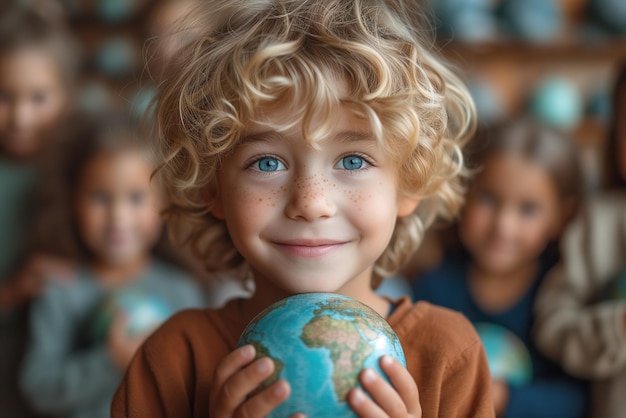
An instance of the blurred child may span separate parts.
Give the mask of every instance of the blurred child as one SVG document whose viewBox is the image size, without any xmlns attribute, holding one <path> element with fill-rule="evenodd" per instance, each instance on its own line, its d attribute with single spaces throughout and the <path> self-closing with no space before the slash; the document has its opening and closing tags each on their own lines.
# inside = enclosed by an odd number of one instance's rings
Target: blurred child
<svg viewBox="0 0 626 418">
<path fill-rule="evenodd" d="M 243 280 L 252 275 L 256 289 L 251 298 L 230 300 L 222 309 L 190 310 L 171 319 L 145 342 L 133 360 L 113 402 L 112 417 L 264 417 L 291 394 L 289 383 L 280 379 L 257 393 L 254 389 L 274 372 L 274 364 L 267 356 L 256 359 L 253 345 L 237 348 L 237 341 L 246 324 L 263 309 L 288 295 L 310 292 L 336 292 L 366 303 L 386 318 L 401 340 L 408 368 L 384 355 L 379 362 L 393 385 L 369 368 L 358 375 L 362 387 L 351 390 L 346 400 L 358 416 L 437 417 L 493 416 L 487 363 L 478 336 L 462 315 L 423 303 L 413 305 L 408 296 L 394 303 L 374 292 L 380 278 L 393 275 L 418 245 L 425 222 L 441 212 L 452 216 L 461 205 L 460 182 L 464 169 L 460 149 L 473 130 L 473 105 L 465 86 L 427 48 L 421 13 L 413 3 L 339 0 L 268 0 L 260 1 L 206 1 L 194 16 L 204 33 L 178 54 L 172 78 L 164 81 L 157 97 L 157 120 L 161 131 L 162 175 L 173 199 L 168 214 L 191 222 L 209 271 L 230 272 Z M 431 198 L 421 217 L 415 210 L 420 199 Z"/>
<path fill-rule="evenodd" d="M 73 41 L 64 30 L 45 21 L 38 15 L 20 8 L 4 7 L 0 13 L 0 342 L 0 410 L 3 415 L 16 418 L 31 416 L 17 392 L 17 373 L 25 336 L 25 304 L 41 290 L 42 271 L 55 269 L 61 276 L 68 271 L 67 264 L 50 257 L 38 256 L 24 257 L 30 219 L 36 210 L 31 198 L 38 180 L 38 171 L 36 161 L 55 136 L 55 132 L 70 113 L 74 80 L 78 69 L 78 55 Z"/>
<path fill-rule="evenodd" d="M 532 380 L 507 381 L 494 370 L 493 395 L 497 417 L 583 417 L 585 412 L 585 386 L 566 375 L 537 352 L 530 335 L 533 321 L 532 309 L 537 289 L 546 271 L 554 262 L 555 254 L 550 252 L 581 194 L 580 185 L 581 177 L 576 147 L 572 140 L 527 119 L 504 123 L 487 131 L 476 143 L 479 148 L 476 162 L 480 167 L 470 185 L 467 201 L 458 224 L 458 235 L 464 250 L 457 254 L 449 253 L 438 267 L 416 278 L 414 282 L 414 294 L 418 300 L 424 300 L 462 312 L 474 323 L 496 324 L 511 332 L 521 340 L 530 354 L 531 363 L 522 373 L 532 375 Z"/>
<path fill-rule="evenodd" d="M 626 406 L 626 308 L 626 232 L 626 130 L 626 64 L 618 76 L 614 91 L 612 124 L 605 165 L 609 167 L 606 190 L 589 199 L 578 217 L 567 230 L 563 237 L 562 248 L 563 261 L 550 272 L 548 279 L 539 292 L 536 308 L 537 318 L 535 332 L 538 347 L 555 360 L 560 362 L 567 371 L 575 375 L 592 379 L 592 417 L 597 418 L 612 418 L 623 417 Z M 607 289 L 613 286 L 622 287 L 622 294 L 610 295 Z"/>
<path fill-rule="evenodd" d="M 203 306 L 202 292 L 182 271 L 152 253 L 162 235 L 160 212 L 163 196 L 157 183 L 151 181 L 151 174 L 155 167 L 148 145 L 115 123 L 81 129 L 74 140 L 66 141 L 58 151 L 61 161 L 58 180 L 54 175 L 46 176 L 46 188 L 57 198 L 57 205 L 49 204 L 50 210 L 59 215 L 55 219 L 47 218 L 58 232 L 48 237 L 56 242 L 64 256 L 74 258 L 79 264 L 73 280 L 56 281 L 51 276 L 45 290 L 33 303 L 30 316 L 30 340 L 21 374 L 21 387 L 35 409 L 47 414 L 68 417 L 109 417 L 112 397 L 132 356 L 152 328 L 172 313 L 183 308 Z"/>
</svg>

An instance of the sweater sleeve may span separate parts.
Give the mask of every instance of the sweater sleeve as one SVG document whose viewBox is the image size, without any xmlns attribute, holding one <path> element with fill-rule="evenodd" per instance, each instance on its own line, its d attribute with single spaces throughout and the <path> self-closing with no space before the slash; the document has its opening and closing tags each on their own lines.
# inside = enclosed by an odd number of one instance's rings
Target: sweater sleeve
<svg viewBox="0 0 626 418">
<path fill-rule="evenodd" d="M 478 418 L 495 417 L 491 395 L 491 381 L 486 357 L 482 345 L 476 335 L 476 342 L 463 351 L 457 358 L 450 362 L 443 377 L 438 417 L 455 417 L 462 418 L 474 417 Z"/>
<path fill-rule="evenodd" d="M 423 418 L 445 417 L 450 418 L 487 418 L 495 416 L 491 392 L 491 380 L 486 356 L 481 342 L 474 328 L 468 320 L 460 313 L 425 302 L 417 302 L 411 310 L 398 308 L 394 316 L 390 317 L 390 322 L 401 340 L 407 361 L 407 367 L 417 383 Z"/>
<path fill-rule="evenodd" d="M 617 256 L 610 256 L 621 252 L 617 247 L 626 245 L 626 237 L 620 238 L 618 225 L 613 225 L 600 214 L 587 213 L 571 225 L 563 239 L 563 263 L 555 267 L 550 273 L 539 292 L 535 307 L 536 319 L 534 333 L 538 348 L 555 361 L 560 362 L 565 370 L 576 376 L 595 379 L 607 378 L 623 372 L 626 365 L 626 333 L 624 329 L 624 320 L 626 313 L 626 304 L 622 301 L 595 301 L 609 278 L 597 270 L 601 268 L 607 270 L 623 261 Z M 606 225 L 596 225 L 604 221 Z M 626 248 L 621 249 L 626 253 Z"/>
<path fill-rule="evenodd" d="M 135 355 L 114 397 L 111 409 L 111 418 L 139 418 L 148 417 L 155 418 L 208 417 L 210 385 L 215 364 L 227 352 L 220 339 L 215 336 L 214 331 L 204 320 L 200 319 L 203 315 L 196 310 L 188 310 L 175 315 L 147 339 Z"/>
<path fill-rule="evenodd" d="M 31 338 L 30 343 L 21 372 L 20 381 L 21 389 L 32 405 L 39 411 L 62 415 L 85 406 L 99 402 L 105 393 L 110 392 L 110 388 L 115 387 L 121 378 L 121 374 L 111 360 L 105 346 L 99 346 L 89 350 L 74 351 L 72 345 L 74 334 L 72 314 L 65 294 L 67 290 L 60 286 L 52 286 L 33 304 L 30 318 Z"/>
</svg>

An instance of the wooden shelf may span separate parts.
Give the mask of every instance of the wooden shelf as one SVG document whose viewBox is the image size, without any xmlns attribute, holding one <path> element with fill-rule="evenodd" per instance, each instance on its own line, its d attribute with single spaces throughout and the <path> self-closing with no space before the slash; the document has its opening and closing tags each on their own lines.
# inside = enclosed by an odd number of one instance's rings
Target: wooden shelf
<svg viewBox="0 0 626 418">
<path fill-rule="evenodd" d="M 553 62 L 573 61 L 582 62 L 587 61 L 591 62 L 604 61 L 614 62 L 626 60 L 626 37 L 612 37 L 605 40 L 584 41 L 578 40 L 567 40 L 551 43 L 529 43 L 524 41 L 512 40 L 475 43 L 462 43 L 458 42 L 440 43 L 439 48 L 442 53 L 450 59 L 456 60 L 497 58 L 498 59 L 523 60 L 531 59 L 540 61 Z"/>
</svg>

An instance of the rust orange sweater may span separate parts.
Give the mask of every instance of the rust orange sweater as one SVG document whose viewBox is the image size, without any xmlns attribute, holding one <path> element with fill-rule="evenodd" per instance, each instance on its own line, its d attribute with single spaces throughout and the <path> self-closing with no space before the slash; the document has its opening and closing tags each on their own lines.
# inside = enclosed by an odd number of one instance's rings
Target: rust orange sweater
<svg viewBox="0 0 626 418">
<path fill-rule="evenodd" d="M 235 348 L 239 336 L 248 323 L 239 315 L 238 300 L 233 300 L 221 309 L 187 310 L 173 317 L 148 339 L 135 356 L 115 396 L 112 407 L 112 418 L 130 417 L 209 418 L 209 394 L 215 368 L 222 359 Z M 417 383 L 424 418 L 494 417 L 490 388 L 490 378 L 486 358 L 480 341 L 471 324 L 459 313 L 422 302 L 414 304 L 407 298 L 402 298 L 388 321 L 397 334 L 404 349 L 408 368 Z"/>
</svg>

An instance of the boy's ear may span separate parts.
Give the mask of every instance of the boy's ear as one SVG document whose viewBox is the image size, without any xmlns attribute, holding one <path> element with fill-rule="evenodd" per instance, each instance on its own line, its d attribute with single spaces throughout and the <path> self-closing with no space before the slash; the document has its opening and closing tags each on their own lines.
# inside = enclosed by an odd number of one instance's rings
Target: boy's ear
<svg viewBox="0 0 626 418">
<path fill-rule="evenodd" d="M 411 215 L 415 211 L 421 201 L 417 198 L 401 197 L 398 202 L 398 217 L 405 217 Z"/>
</svg>

